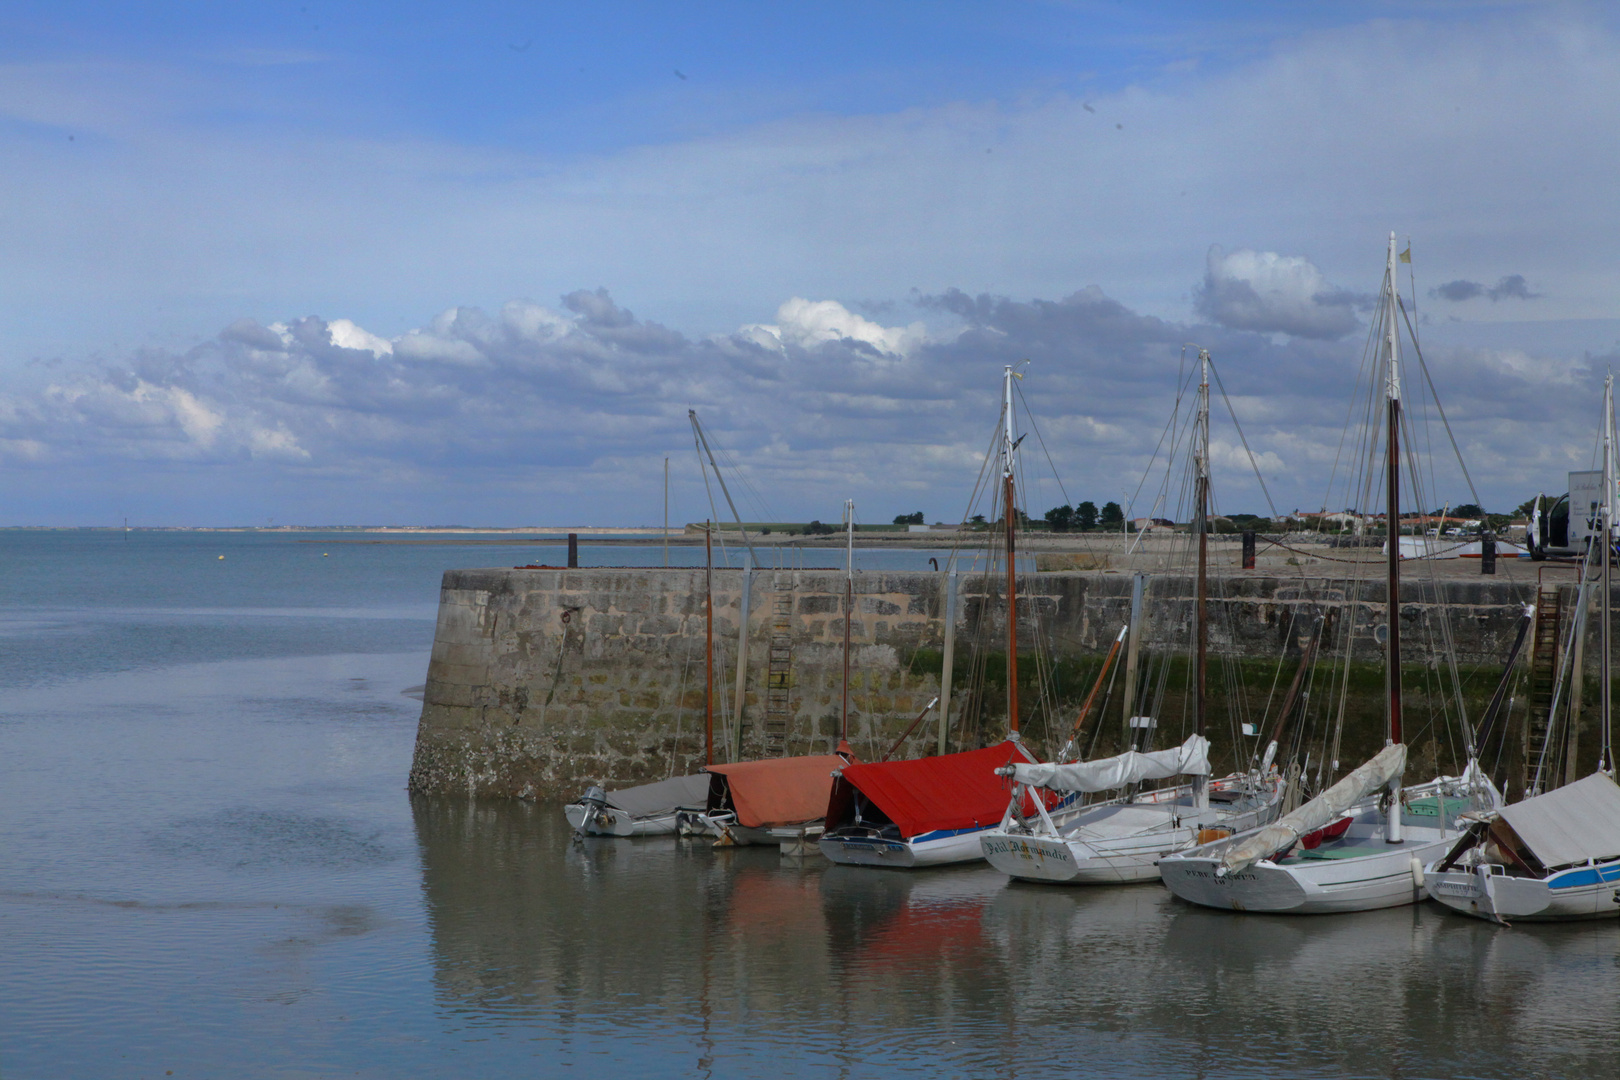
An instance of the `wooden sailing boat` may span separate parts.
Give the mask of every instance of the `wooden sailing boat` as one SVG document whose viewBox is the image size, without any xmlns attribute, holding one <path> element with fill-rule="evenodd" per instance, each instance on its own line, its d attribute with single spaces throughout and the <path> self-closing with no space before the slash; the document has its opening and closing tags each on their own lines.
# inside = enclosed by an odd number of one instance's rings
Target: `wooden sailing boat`
<svg viewBox="0 0 1620 1080">
<path fill-rule="evenodd" d="M 1013 379 L 1021 377 L 1008 365 L 1003 377 L 1003 428 L 1000 452 L 1006 552 L 1007 623 L 1008 739 L 988 748 L 910 760 L 855 764 L 842 769 L 836 778 L 819 847 L 826 857 L 839 864 L 908 868 L 972 861 L 983 858 L 978 836 L 999 823 L 1006 804 L 1006 793 L 994 770 L 1013 761 L 1035 762 L 1019 738 L 1017 657 L 1015 449 L 1013 414 Z"/>
<path fill-rule="evenodd" d="M 1423 866 L 1441 856 L 1455 839 L 1454 820 L 1465 809 L 1495 808 L 1501 797 L 1475 764 L 1471 741 L 1463 777 L 1440 777 L 1410 789 L 1402 789 L 1407 749 L 1403 741 L 1400 612 L 1400 439 L 1402 404 L 1399 339 L 1396 240 L 1391 233 L 1381 305 L 1385 331 L 1381 345 L 1385 415 L 1386 595 L 1385 688 L 1387 731 L 1386 748 L 1311 801 L 1267 826 L 1164 857 L 1158 866 L 1163 881 L 1178 897 L 1205 906 L 1231 910 L 1312 913 L 1368 910 L 1414 903 L 1425 895 Z"/>
<path fill-rule="evenodd" d="M 1193 733 L 1180 747 L 1144 753 L 1134 747 L 1121 755 L 1090 762 L 1012 765 L 999 770 L 1014 783 L 1000 826 L 979 836 L 984 856 L 1000 871 L 1023 880 L 1071 884 L 1109 884 L 1157 879 L 1157 861 L 1167 853 L 1193 846 L 1206 829 L 1243 830 L 1268 822 L 1278 814 L 1285 784 L 1269 767 L 1210 781 L 1207 708 L 1209 465 L 1209 353 L 1200 349 L 1200 382 L 1193 445 L 1195 506 L 1193 520 L 1197 557 L 1195 596 Z M 1118 797 L 1055 813 L 1043 808 L 1050 799 L 1111 791 L 1126 792 Z M 1185 775 L 1190 782 L 1137 793 L 1142 781 L 1167 779 Z M 1023 809 L 1033 791 L 1046 795 L 1033 815 Z M 1133 734 L 1152 730 L 1133 725 Z"/>
<path fill-rule="evenodd" d="M 1604 499 L 1599 503 L 1597 528 L 1582 569 L 1575 634 L 1584 634 L 1584 615 L 1594 583 L 1600 591 L 1600 749 L 1597 771 L 1579 781 L 1470 818 L 1464 835 L 1442 858 L 1425 868 L 1425 884 L 1429 894 L 1450 909 L 1507 925 L 1509 920 L 1558 921 L 1594 919 L 1620 915 L 1620 788 L 1612 778 L 1611 565 L 1614 559 L 1617 477 L 1612 374 L 1605 379 L 1602 443 Z M 1538 763 L 1533 790 L 1539 790 L 1547 771 Z"/>
<path fill-rule="evenodd" d="M 845 720 L 836 753 L 825 755 L 804 755 L 719 764 L 713 761 L 711 733 L 709 762 L 703 770 L 710 780 L 705 805 L 701 813 L 682 813 L 682 827 L 688 832 L 706 832 L 718 837 L 717 846 L 776 844 L 785 852 L 802 855 L 808 841 L 821 834 L 835 771 L 855 761 L 847 740 L 848 633 L 846 627 L 844 669 Z M 712 733 L 713 694 L 711 662 L 708 685 L 708 730 Z M 709 604 L 711 658 L 712 654 L 712 594 Z"/>
</svg>

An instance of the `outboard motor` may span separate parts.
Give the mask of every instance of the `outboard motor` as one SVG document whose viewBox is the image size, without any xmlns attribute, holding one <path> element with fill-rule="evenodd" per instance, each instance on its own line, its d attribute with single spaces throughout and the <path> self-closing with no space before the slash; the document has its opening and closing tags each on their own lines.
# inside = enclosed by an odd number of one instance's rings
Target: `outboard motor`
<svg viewBox="0 0 1620 1080">
<path fill-rule="evenodd" d="M 607 799 L 606 793 L 600 786 L 590 785 L 580 800 L 585 809 L 585 813 L 580 826 L 576 833 L 576 837 L 583 836 L 589 827 L 606 807 Z"/>
</svg>

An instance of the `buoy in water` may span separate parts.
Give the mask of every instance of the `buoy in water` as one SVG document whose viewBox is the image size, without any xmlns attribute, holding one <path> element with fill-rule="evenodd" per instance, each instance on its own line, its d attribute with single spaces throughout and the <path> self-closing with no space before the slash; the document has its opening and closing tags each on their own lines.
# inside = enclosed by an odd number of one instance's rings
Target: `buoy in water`
<svg viewBox="0 0 1620 1080">
<path fill-rule="evenodd" d="M 219 555 L 218 558 L 220 560 L 224 560 L 226 556 L 222 555 Z"/>
<path fill-rule="evenodd" d="M 329 553 L 323 553 L 323 558 L 328 557 L 329 557 Z"/>
</svg>

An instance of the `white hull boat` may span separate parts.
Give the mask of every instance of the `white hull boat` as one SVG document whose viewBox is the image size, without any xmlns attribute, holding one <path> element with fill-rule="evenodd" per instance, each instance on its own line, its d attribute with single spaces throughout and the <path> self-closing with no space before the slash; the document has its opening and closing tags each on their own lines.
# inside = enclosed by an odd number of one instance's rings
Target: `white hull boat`
<svg viewBox="0 0 1620 1080">
<path fill-rule="evenodd" d="M 1016 879 L 1060 884 L 1103 885 L 1159 880 L 1158 861 L 1167 854 L 1192 847 L 1201 840 L 1253 828 L 1275 819 L 1281 803 L 1284 783 L 1274 774 L 1256 785 L 1246 777 L 1228 777 L 1210 784 L 1210 808 L 1198 809 L 1192 785 L 1179 785 L 1085 806 L 1065 815 L 1051 815 L 1052 828 L 1036 831 L 1003 828 L 984 833 L 979 840 L 985 857 L 995 868 Z"/>
<path fill-rule="evenodd" d="M 1457 841 L 1456 822 L 1460 816 L 1497 801 L 1496 789 L 1471 769 L 1466 779 L 1442 777 L 1399 793 L 1402 809 L 1397 827 L 1376 792 L 1399 776 L 1405 765 L 1405 746 L 1394 743 L 1320 796 L 1273 824 L 1164 857 L 1158 866 L 1163 882 L 1178 898 L 1207 907 L 1237 911 L 1312 914 L 1372 910 L 1415 903 L 1425 896 L 1424 867 Z"/>
<path fill-rule="evenodd" d="M 1505 924 L 1514 921 L 1571 921 L 1620 916 L 1620 788 L 1606 775 L 1599 772 L 1573 784 L 1478 817 L 1458 843 L 1427 867 L 1425 878 L 1431 896 L 1451 910 Z"/>
<path fill-rule="evenodd" d="M 836 864 L 908 869 L 974 861 L 981 859 L 980 838 L 986 830 L 977 828 L 964 830 L 943 830 L 906 839 L 888 838 L 875 831 L 870 836 L 857 836 L 844 831 L 838 837 L 822 836 L 818 845 L 823 855 Z"/>
<path fill-rule="evenodd" d="M 684 811 L 700 811 L 705 807 L 711 779 L 702 773 L 609 792 L 597 786 L 590 787 L 583 796 L 564 806 L 565 818 L 579 835 L 629 838 L 677 833 L 678 816 Z"/>
<path fill-rule="evenodd" d="M 824 857 L 837 864 L 906 869 L 975 861 L 984 858 L 979 838 L 1002 823 L 1008 794 L 996 770 L 1013 761 L 1034 762 L 1020 740 L 1011 738 L 991 747 L 917 759 L 847 766 L 835 780 L 827 814 L 827 828 L 818 845 Z M 1055 812 L 1071 801 L 1044 795 L 1046 807 Z M 1035 813 L 1034 799 L 1024 798 L 1023 811 Z"/>
</svg>

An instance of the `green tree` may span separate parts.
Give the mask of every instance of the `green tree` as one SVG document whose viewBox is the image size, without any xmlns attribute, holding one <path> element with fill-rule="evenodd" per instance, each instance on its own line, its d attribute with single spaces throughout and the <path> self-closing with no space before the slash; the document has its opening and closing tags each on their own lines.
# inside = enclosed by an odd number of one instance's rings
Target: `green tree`
<svg viewBox="0 0 1620 1080">
<path fill-rule="evenodd" d="M 1477 504 L 1469 503 L 1453 507 L 1450 516 L 1469 519 L 1482 519 L 1486 517 L 1486 511 Z"/>
<path fill-rule="evenodd" d="M 1067 505 L 1050 508 L 1043 516 L 1052 532 L 1068 532 L 1073 523 L 1074 508 Z"/>
<path fill-rule="evenodd" d="M 923 512 L 919 511 L 911 514 L 904 514 L 896 516 L 893 520 L 893 524 L 905 526 L 914 525 L 921 525 L 925 523 L 925 517 Z"/>
<path fill-rule="evenodd" d="M 1075 510 L 1075 523 L 1081 531 L 1089 531 L 1097 526 L 1098 520 L 1098 509 L 1094 503 L 1088 500 L 1080 503 Z"/>
<path fill-rule="evenodd" d="M 1116 501 L 1109 501 L 1102 507 L 1098 521 L 1099 525 L 1105 529 L 1116 528 L 1123 524 L 1123 510 Z"/>
</svg>

